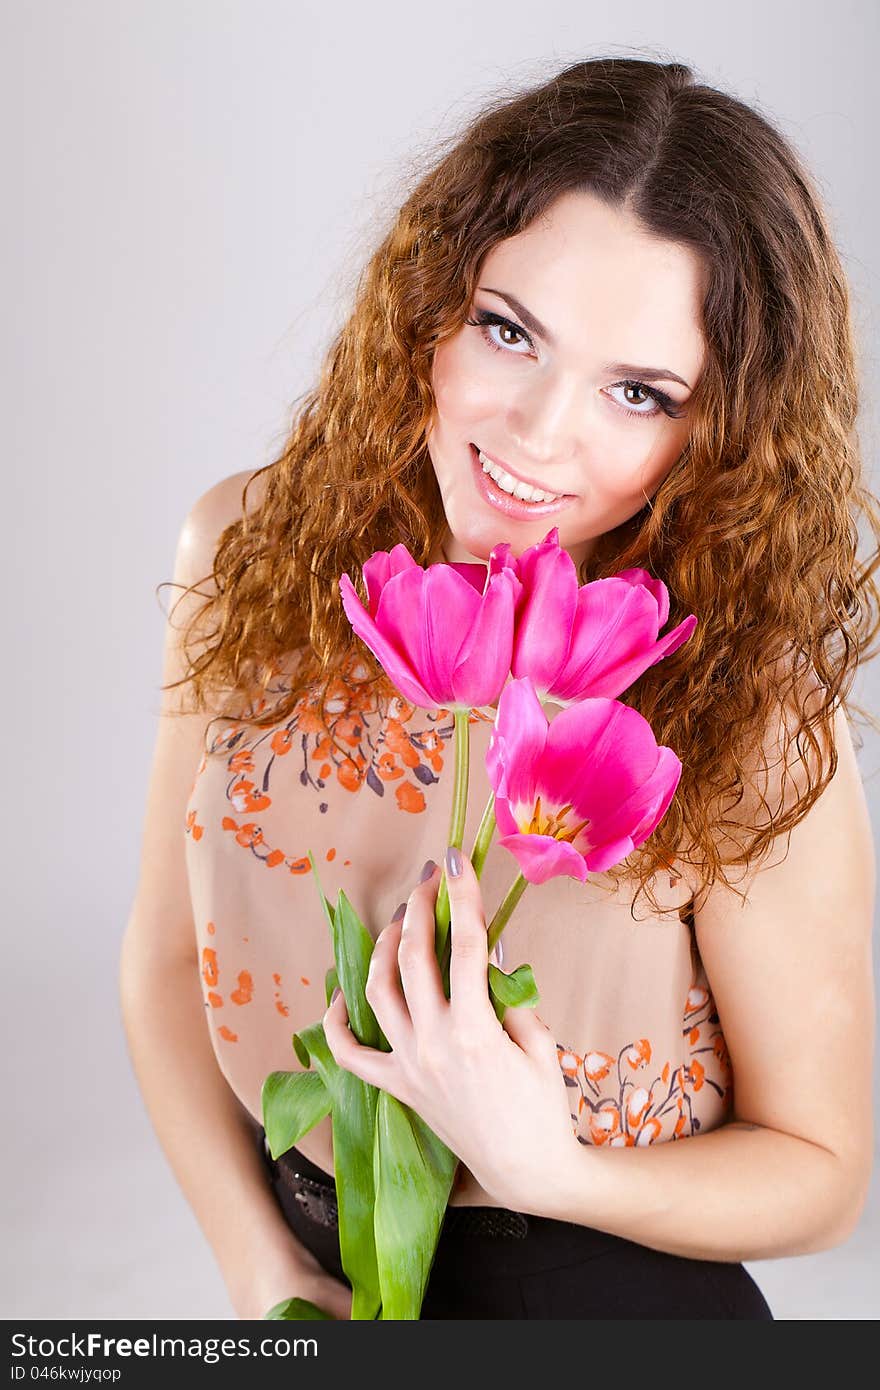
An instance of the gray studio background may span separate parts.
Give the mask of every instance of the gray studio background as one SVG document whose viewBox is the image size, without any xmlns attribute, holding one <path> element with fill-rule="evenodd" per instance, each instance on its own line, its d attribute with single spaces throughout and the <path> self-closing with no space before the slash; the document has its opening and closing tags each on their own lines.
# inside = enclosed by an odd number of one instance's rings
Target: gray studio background
<svg viewBox="0 0 880 1390">
<path fill-rule="evenodd" d="M 195 0 L 5 0 L 0 41 L 4 213 L 0 226 L 3 297 L 4 707 L 4 1086 L 2 1315 L 7 1318 L 226 1318 L 234 1316 L 212 1254 L 167 1165 L 133 1079 L 118 1011 L 117 958 L 134 891 L 161 676 L 163 616 L 153 590 L 171 575 L 178 529 L 197 496 L 227 474 L 264 465 L 284 434 L 292 400 L 311 385 L 323 349 L 344 314 L 357 272 L 423 142 L 461 126 L 486 98 L 578 59 L 610 52 L 688 62 L 702 79 L 733 92 L 778 123 L 806 158 L 826 196 L 852 287 L 863 365 L 862 445 L 877 488 L 878 207 L 874 177 L 879 8 L 872 0 L 694 3 L 633 1 L 626 7 L 554 0 L 452 1 L 425 10 L 388 0 L 368 4 Z M 749 1264 L 779 1319 L 875 1318 L 879 1312 L 870 1258 L 880 1220 L 876 1196 L 851 1240 L 828 1253 Z M 859 759 L 876 834 L 880 829 L 880 739 L 862 726 Z M 880 711 L 880 659 L 862 671 L 855 697 Z"/>
</svg>

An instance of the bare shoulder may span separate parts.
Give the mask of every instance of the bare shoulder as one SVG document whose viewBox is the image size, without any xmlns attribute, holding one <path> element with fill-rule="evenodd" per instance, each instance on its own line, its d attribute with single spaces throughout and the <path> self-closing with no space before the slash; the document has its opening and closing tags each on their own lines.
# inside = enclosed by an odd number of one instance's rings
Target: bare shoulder
<svg viewBox="0 0 880 1390">
<path fill-rule="evenodd" d="M 214 560 L 223 531 L 242 515 L 242 493 L 253 472 L 240 472 L 218 482 L 201 495 L 192 506 L 179 530 L 170 598 L 165 602 L 166 614 L 158 704 L 158 719 L 143 822 L 140 872 L 126 936 L 126 952 L 132 952 L 132 959 L 195 960 L 196 948 L 185 853 L 185 810 L 204 753 L 205 735 L 212 712 L 193 707 L 187 682 L 191 656 L 186 641 L 191 622 L 211 595 Z M 259 476 L 246 494 L 249 512 L 258 498 L 257 489 L 265 484 Z"/>
<path fill-rule="evenodd" d="M 765 859 L 728 876 L 745 900 L 723 885 L 714 885 L 694 921 L 704 938 L 727 922 L 741 922 L 757 903 L 810 900 L 814 911 L 827 898 L 842 904 L 846 895 L 853 910 L 841 932 L 869 933 L 876 881 L 876 864 L 872 828 L 868 806 L 845 707 L 838 702 L 832 714 L 829 744 L 821 738 L 818 726 L 813 726 L 814 747 L 802 729 L 805 717 L 819 712 L 824 690 L 813 673 L 799 675 L 787 699 L 776 704 L 762 738 L 743 760 L 747 783 L 741 802 L 725 813 L 725 826 L 717 829 L 716 842 L 726 855 L 734 834 L 742 845 L 746 839 L 736 832 L 780 821 L 815 786 L 833 758 L 834 774 L 793 829 L 778 836 Z"/>
<path fill-rule="evenodd" d="M 263 500 L 269 472 L 260 470 L 245 470 L 228 476 L 210 487 L 195 502 L 183 522 L 178 541 L 178 563 L 188 574 L 199 570 L 198 579 L 211 571 L 218 543 L 224 531 L 242 516 L 246 486 L 246 501 L 248 512 L 255 510 Z"/>
<path fill-rule="evenodd" d="M 182 677 L 190 663 L 183 646 L 183 638 L 186 633 L 193 652 L 199 648 L 199 641 L 191 626 L 193 618 L 205 608 L 205 601 L 217 594 L 213 573 L 218 547 L 227 528 L 242 518 L 246 486 L 246 502 L 249 515 L 258 507 L 264 495 L 268 471 L 246 470 L 228 476 L 214 484 L 199 496 L 183 519 L 178 532 L 173 573 L 166 603 L 165 681 Z M 174 693 L 166 693 L 162 703 L 163 712 L 181 713 L 186 706 Z"/>
<path fill-rule="evenodd" d="M 829 822 L 847 831 L 853 851 L 863 868 L 873 868 L 873 843 L 868 808 L 844 705 L 836 704 L 827 736 L 816 722 L 807 732 L 806 721 L 819 713 L 823 703 L 824 690 L 814 672 L 802 672 L 773 706 L 762 737 L 741 758 L 746 781 L 742 801 L 725 813 L 725 823 L 736 836 L 741 827 L 763 827 L 788 815 L 799 801 L 810 792 L 831 765 L 836 764 L 833 776 L 793 830 L 778 837 L 767 859 L 753 869 L 743 871 L 737 886 L 743 889 L 793 856 L 792 862 L 818 848 Z M 718 844 L 725 845 L 728 837 L 723 826 L 717 830 Z"/>
</svg>

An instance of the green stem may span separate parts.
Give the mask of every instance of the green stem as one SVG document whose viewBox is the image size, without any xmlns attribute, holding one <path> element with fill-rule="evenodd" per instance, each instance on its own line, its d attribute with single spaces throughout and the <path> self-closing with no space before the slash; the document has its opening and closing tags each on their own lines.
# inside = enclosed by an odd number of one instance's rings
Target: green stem
<svg viewBox="0 0 880 1390">
<path fill-rule="evenodd" d="M 456 708 L 454 712 L 455 740 L 455 768 L 452 806 L 448 844 L 461 849 L 463 838 L 467 807 L 469 772 L 469 708 Z M 449 996 L 447 949 L 451 917 L 444 861 L 441 867 L 441 878 L 435 910 L 435 951 L 438 961 L 443 963 L 442 971 L 446 995 Z"/>
<path fill-rule="evenodd" d="M 496 820 L 494 810 L 494 793 L 491 793 L 479 825 L 470 857 L 478 881 L 481 875 L 486 857 L 496 828 Z M 441 959 L 441 972 L 448 999 L 449 995 L 449 972 L 451 956 L 451 940 L 447 934 L 444 949 L 444 953 Z M 444 888 L 446 882 L 444 877 Z"/>
<path fill-rule="evenodd" d="M 524 892 L 528 885 L 528 881 L 520 871 L 515 879 L 489 925 L 487 937 L 487 946 L 490 953 L 498 940 Z"/>
<path fill-rule="evenodd" d="M 471 854 L 471 859 L 477 879 L 480 879 L 489 848 L 496 828 L 495 805 L 495 792 L 491 792 L 478 829 Z"/>
</svg>

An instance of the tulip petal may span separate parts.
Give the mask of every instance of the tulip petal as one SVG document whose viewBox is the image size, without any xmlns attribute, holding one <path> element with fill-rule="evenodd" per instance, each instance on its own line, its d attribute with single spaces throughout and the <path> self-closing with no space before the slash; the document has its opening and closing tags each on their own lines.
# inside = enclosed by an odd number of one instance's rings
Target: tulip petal
<svg viewBox="0 0 880 1390">
<path fill-rule="evenodd" d="M 342 574 L 339 583 L 343 608 L 354 632 L 373 653 L 397 690 L 410 702 L 421 708 L 432 709 L 444 707 L 442 701 L 437 703 L 415 674 L 405 648 L 401 650 L 393 639 L 380 629 L 376 622 L 365 609 L 347 574 Z"/>
<path fill-rule="evenodd" d="M 489 577 L 506 569 L 512 569 L 514 573 L 518 573 L 518 562 L 512 551 L 511 544 L 507 542 L 499 542 L 490 553 L 488 567 Z"/>
<path fill-rule="evenodd" d="M 577 570 L 566 549 L 543 542 L 526 550 L 519 559 L 518 572 L 525 593 L 518 610 L 511 668 L 515 677 L 528 675 L 539 691 L 551 691 L 567 661 L 578 600 Z"/>
<path fill-rule="evenodd" d="M 375 618 L 382 589 L 392 577 L 407 568 L 419 568 L 409 551 L 402 543 L 397 543 L 390 552 L 380 551 L 374 552 L 363 565 L 363 575 L 368 597 L 369 613 Z"/>
<path fill-rule="evenodd" d="M 479 594 L 483 593 L 486 583 L 488 571 L 486 565 L 481 563 L 459 562 L 448 562 L 447 567 L 455 571 L 476 589 Z"/>
<path fill-rule="evenodd" d="M 659 638 L 656 646 L 653 664 L 675 651 L 689 639 L 697 624 L 696 615 L 691 614 L 667 634 Z"/>
<path fill-rule="evenodd" d="M 626 680 L 626 661 L 638 661 L 644 654 L 645 666 L 651 663 L 646 651 L 656 642 L 656 607 L 654 597 L 644 589 L 632 586 L 616 577 L 585 584 L 579 590 L 568 661 L 557 682 L 556 689 L 561 699 L 574 700 L 589 696 L 615 698 L 635 679 Z"/>
<path fill-rule="evenodd" d="M 603 836 L 609 838 L 625 833 L 631 836 L 635 845 L 639 845 L 651 834 L 665 814 L 677 789 L 681 773 L 681 763 L 672 750 L 664 746 L 658 746 L 655 766 L 649 777 L 635 789 L 630 797 L 611 810 L 602 820 Z"/>
<path fill-rule="evenodd" d="M 506 797 L 496 795 L 495 802 L 495 815 L 497 828 L 503 836 L 522 834 L 519 826 L 510 809 L 510 804 Z"/>
<path fill-rule="evenodd" d="M 506 796 L 514 803 L 531 804 L 535 794 L 535 767 L 544 757 L 550 725 L 537 696 L 533 683 L 528 677 L 510 680 L 502 691 L 498 704 L 495 726 L 501 738 L 506 764 Z"/>
<path fill-rule="evenodd" d="M 653 772 L 657 761 L 656 743 L 649 724 L 638 712 L 615 700 L 603 698 L 589 698 L 559 712 L 550 725 L 546 746 L 538 774 L 538 789 L 550 802 L 560 805 L 571 804 L 578 819 L 589 817 L 592 822 L 604 822 L 614 808 L 627 799 Z M 594 843 L 599 836 L 591 832 L 591 839 Z"/>
<path fill-rule="evenodd" d="M 586 863 L 589 870 L 598 873 L 603 872 L 621 862 L 634 850 L 633 841 L 628 835 L 618 840 L 604 843 L 590 850 L 586 857 Z"/>
<path fill-rule="evenodd" d="M 503 737 L 495 726 L 491 733 L 485 757 L 485 764 L 490 785 L 497 798 L 509 796 L 506 779 L 506 769 L 510 756 Z"/>
<path fill-rule="evenodd" d="M 450 701 L 457 698 L 454 686 L 454 675 L 461 649 L 481 608 L 481 600 L 473 585 L 448 565 L 436 565 L 421 573 L 421 582 L 418 594 L 418 605 L 421 609 L 420 646 L 413 651 L 414 662 L 428 688 L 440 695 L 445 694 Z M 389 619 L 396 607 L 396 600 L 382 616 L 382 621 L 401 621 L 400 617 Z M 408 604 L 411 596 L 400 594 L 401 603 Z M 412 592 L 415 599 L 415 585 Z"/>
<path fill-rule="evenodd" d="M 451 685 L 456 701 L 472 707 L 484 706 L 498 699 L 507 677 L 510 667 L 516 601 L 521 585 L 516 573 L 509 568 L 491 577 L 462 643 L 452 672 Z M 442 615 L 446 622 L 446 609 Z"/>
<path fill-rule="evenodd" d="M 669 611 L 669 600 L 668 589 L 662 580 L 650 574 L 650 572 L 642 568 L 635 567 L 618 572 L 616 577 L 647 589 L 653 596 L 657 604 L 657 630 L 663 627 L 668 619 Z"/>
<path fill-rule="evenodd" d="M 438 641 L 432 629 L 433 614 L 428 590 L 430 584 L 442 590 L 443 600 L 449 602 L 458 619 L 457 633 L 469 626 L 472 609 L 479 601 L 471 585 L 448 569 L 438 585 L 436 577 L 416 566 L 398 574 L 388 581 L 381 594 L 375 623 L 399 659 L 430 696 L 428 708 L 444 707 L 449 693 L 448 679 L 453 653 L 447 640 Z"/>
<path fill-rule="evenodd" d="M 689 615 L 678 626 L 656 642 L 623 658 L 618 664 L 591 683 L 591 689 L 597 694 L 615 696 L 627 689 L 650 667 L 674 651 L 688 639 L 695 628 L 697 620 L 695 615 Z"/>
<path fill-rule="evenodd" d="M 524 877 L 531 883 L 540 884 L 555 876 L 565 875 L 584 882 L 587 876 L 587 868 L 583 857 L 571 844 L 544 835 L 519 833 L 507 835 L 497 842 L 513 854 L 519 864 Z"/>
</svg>

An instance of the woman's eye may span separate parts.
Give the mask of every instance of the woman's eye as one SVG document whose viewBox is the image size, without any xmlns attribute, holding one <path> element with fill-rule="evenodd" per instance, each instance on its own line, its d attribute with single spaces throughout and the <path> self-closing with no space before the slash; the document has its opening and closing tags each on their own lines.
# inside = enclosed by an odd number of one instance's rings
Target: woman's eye
<svg viewBox="0 0 880 1390">
<path fill-rule="evenodd" d="M 467 324 L 480 328 L 483 339 L 492 350 L 510 355 L 527 355 L 534 345 L 523 329 L 505 318 L 489 311 L 476 311 L 474 317 L 464 320 Z M 628 380 L 609 387 L 609 392 L 619 391 L 640 394 L 642 399 L 634 402 L 625 398 L 620 400 L 612 396 L 613 403 L 629 419 L 652 418 L 662 413 L 672 418 L 679 418 L 684 413 L 666 393 L 635 380 Z"/>
<path fill-rule="evenodd" d="M 613 391 L 619 391 L 640 394 L 646 399 L 633 401 L 624 395 L 623 400 L 617 402 L 627 413 L 650 416 L 659 413 L 661 407 L 657 395 L 642 383 L 634 382 L 623 382 L 609 389 Z"/>
<path fill-rule="evenodd" d="M 484 339 L 490 347 L 497 351 L 510 351 L 518 355 L 525 355 L 520 349 L 524 346 L 528 350 L 533 344 L 526 333 L 514 324 L 501 316 L 485 311 L 478 311 L 473 319 L 465 320 L 469 325 L 480 327 Z M 500 336 L 496 337 L 492 330 L 496 330 Z"/>
<path fill-rule="evenodd" d="M 682 418 L 686 413 L 685 408 L 679 408 L 674 400 L 666 393 L 655 387 L 650 387 L 639 381 L 628 380 L 617 384 L 609 389 L 640 393 L 643 397 L 647 397 L 646 401 L 633 403 L 625 401 L 623 403 L 615 402 L 628 418 L 652 418 L 661 413 L 672 419 Z M 643 405 L 651 405 L 650 409 L 642 408 Z"/>
</svg>

